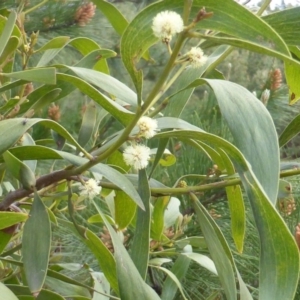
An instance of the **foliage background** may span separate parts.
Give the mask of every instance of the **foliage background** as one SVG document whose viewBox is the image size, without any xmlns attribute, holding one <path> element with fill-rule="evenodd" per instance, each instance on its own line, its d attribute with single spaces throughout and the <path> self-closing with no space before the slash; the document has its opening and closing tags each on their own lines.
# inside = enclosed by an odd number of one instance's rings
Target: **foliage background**
<svg viewBox="0 0 300 300">
<path fill-rule="evenodd" d="M 107 20 L 98 11 L 92 21 L 83 27 L 77 26 L 72 18 L 77 9 L 85 1 L 51 1 L 34 13 L 25 23 L 26 32 L 40 30 L 39 44 L 43 44 L 48 40 L 59 35 L 67 35 L 71 37 L 86 36 L 98 42 L 103 48 L 112 49 L 119 53 L 118 37 Z M 259 55 L 243 50 L 234 50 L 228 58 L 219 66 L 220 71 L 229 79 L 244 86 L 251 91 L 255 91 L 259 97 L 270 82 L 270 72 L 277 68 L 283 69 L 282 63 L 276 59 Z M 222 121 L 220 111 L 212 93 L 206 88 L 201 88 L 194 93 L 181 117 L 191 123 L 228 140 L 232 139 L 226 124 Z M 183 145 L 178 150 L 178 145 L 172 145 L 177 159 L 176 165 L 157 171 L 155 176 L 168 186 L 173 183 L 183 174 L 206 174 L 213 166 L 208 164 L 206 159 L 191 147 Z M 253 223 L 249 204 L 246 200 L 246 208 L 248 217 L 244 251 L 243 255 L 235 253 L 237 265 L 245 282 L 255 291 L 258 284 L 258 259 L 259 249 L 258 234 Z M 81 242 L 63 228 L 58 228 L 55 233 L 56 239 L 52 246 L 52 251 L 57 251 L 53 258 L 58 257 L 60 261 L 67 262 L 76 261 L 81 264 L 86 263 L 97 271 L 97 264 L 93 256 L 88 253 Z M 213 291 L 222 290 L 215 278 L 202 268 L 192 263 L 183 281 L 184 289 L 191 299 L 206 299 Z M 274 119 L 279 134 L 287 124 L 299 111 L 299 104 L 292 107 L 287 105 L 288 97 L 286 85 L 284 81 L 280 89 L 271 94 L 267 107 Z M 60 122 L 76 138 L 81 123 L 82 113 L 82 107 L 87 103 L 87 99 L 79 92 L 75 92 L 68 96 L 68 101 L 60 102 L 61 114 Z M 235 247 L 231 238 L 231 231 L 229 215 L 229 211 L 224 192 L 205 192 L 201 196 L 207 208 L 214 211 L 217 216 L 216 220 L 234 251 Z M 145 85 L 145 92 L 150 89 L 165 60 L 165 55 L 163 49 L 154 49 L 151 53 L 155 63 L 144 63 Z M 296 225 L 300 220 L 299 198 L 298 193 L 300 189 L 298 176 L 289 180 L 292 184 L 296 208 L 291 214 L 284 218 L 293 234 Z M 129 20 L 151 1 L 115 1 L 114 3 L 124 14 Z M 109 60 L 111 75 L 132 87 L 132 84 L 119 57 Z M 292 158 L 297 159 L 300 154 L 297 148 L 299 142 L 296 138 L 282 150 L 281 156 L 286 159 Z M 61 63 L 70 64 L 77 59 L 78 55 L 75 50 L 65 49 L 53 63 Z M 82 211 L 78 216 L 78 222 L 88 227 L 99 234 L 103 230 L 86 222 L 86 217 L 95 213 L 93 206 L 88 206 L 86 211 Z M 120 127 L 117 122 L 108 119 L 103 124 L 102 133 L 104 137 Z M 66 271 L 66 274 L 80 280 L 85 278 L 85 269 L 78 272 Z M 193 221 L 187 229 L 186 234 L 190 235 L 194 232 L 199 232 L 200 228 Z M 183 212 L 190 211 L 191 208 L 183 195 L 181 208 Z M 45 131 L 40 127 L 34 133 L 35 138 L 45 137 Z M 5 1 L 0 7 L 14 7 L 14 1 Z M 55 24 L 49 28 L 44 18 L 55 19 Z M 49 112 L 45 109 L 39 113 L 41 117 L 46 117 Z M 155 274 L 158 281 L 162 280 L 162 274 Z M 30 1 L 30 5 L 34 5 L 40 1 Z M 195 180 L 187 183 L 196 184 Z M 173 267 L 171 262 L 168 267 Z M 41 171 L 44 165 L 40 165 Z M 183 156 L 183 152 L 188 154 Z M 181 299 L 179 294 L 177 299 Z"/>
</svg>

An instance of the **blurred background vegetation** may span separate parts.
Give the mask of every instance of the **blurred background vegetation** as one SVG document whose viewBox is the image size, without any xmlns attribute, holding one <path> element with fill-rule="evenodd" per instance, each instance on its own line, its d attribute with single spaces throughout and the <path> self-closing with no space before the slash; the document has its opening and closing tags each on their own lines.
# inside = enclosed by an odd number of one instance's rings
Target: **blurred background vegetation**
<svg viewBox="0 0 300 300">
<path fill-rule="evenodd" d="M 50 0 L 31 13 L 26 14 L 25 29 L 29 37 L 32 32 L 39 32 L 39 44 L 58 36 L 68 36 L 72 38 L 83 36 L 93 39 L 103 48 L 111 49 L 118 53 L 117 57 L 108 60 L 111 75 L 128 85 L 133 87 L 119 56 L 119 37 L 104 16 L 93 6 L 92 2 L 77 0 Z M 263 100 L 262 95 L 265 90 L 270 90 L 270 98 L 264 102 L 273 117 L 278 132 L 281 132 L 291 119 L 299 113 L 299 104 L 288 106 L 288 91 L 283 74 L 283 64 L 276 59 L 239 49 L 235 49 L 218 68 L 225 78 L 245 87 L 256 94 L 258 98 Z M 255 228 L 249 203 L 247 203 L 247 229 L 243 255 L 236 252 L 231 235 L 229 211 L 224 190 L 203 193 L 200 198 L 215 218 L 234 251 L 237 265 L 245 282 L 256 297 L 259 271 L 258 262 L 259 245 L 257 232 Z M 214 96 L 208 88 L 199 88 L 193 95 L 182 113 L 181 118 L 207 131 L 231 140 L 230 133 L 222 119 L 217 105 Z M 191 147 L 173 143 L 169 144 L 170 151 L 176 155 L 177 161 L 175 165 L 167 168 L 161 168 L 153 175 L 167 185 L 172 186 L 183 174 L 208 174 L 213 168 L 212 162 Z M 93 257 L 75 237 L 64 229 L 56 228 L 57 240 L 53 246 L 53 260 L 57 259 L 72 262 L 85 263 L 97 270 L 97 265 Z M 223 299 L 220 286 L 217 278 L 198 265 L 192 263 L 183 281 L 186 293 L 192 299 L 205 299 L 215 291 L 220 291 L 219 299 Z M 89 100 L 78 91 L 70 94 L 68 101 L 58 102 L 60 114 L 55 117 L 75 136 L 80 127 L 83 108 Z M 156 47 L 151 50 L 152 62 L 142 62 L 145 79 L 144 93 L 148 92 L 166 60 L 167 56 L 164 47 Z M 282 209 L 282 213 L 292 233 L 300 220 L 299 195 L 300 190 L 299 177 L 289 178 L 293 188 L 293 196 L 285 206 L 291 209 Z M 125 16 L 129 21 L 144 7 L 154 1 L 145 0 L 119 1 L 111 1 Z M 23 3 L 25 11 L 43 2 L 39 0 L 9 0 L 0 2 L 0 9 L 17 8 L 19 4 Z M 284 160 L 296 159 L 300 156 L 299 147 L 300 140 L 296 138 L 283 149 L 281 155 Z M 67 46 L 53 62 L 71 64 L 78 60 L 80 55 L 73 49 Z M 93 214 L 93 209 L 88 206 L 86 210 L 81 211 L 78 215 L 78 220 L 105 238 L 105 229 L 86 223 L 86 219 Z M 115 121 L 105 118 L 100 125 L 101 138 L 105 139 L 107 135 L 121 127 Z M 185 231 L 184 235 L 194 235 L 199 234 L 200 229 L 196 222 L 191 221 Z M 182 214 L 191 214 L 188 197 L 180 197 Z M 85 269 L 80 272 L 71 272 L 67 274 L 84 279 Z M 47 133 L 41 130 L 35 133 L 36 138 L 44 138 Z M 189 179 L 186 184 L 198 184 L 197 180 Z M 40 111 L 40 116 L 47 116 L 48 110 Z M 163 278 L 158 272 L 155 277 L 158 282 Z M 36 61 L 31 61 L 32 67 Z M 130 227 L 127 232 L 130 236 Z M 168 267 L 173 267 L 171 262 Z M 182 299 L 179 294 L 177 299 Z"/>
</svg>

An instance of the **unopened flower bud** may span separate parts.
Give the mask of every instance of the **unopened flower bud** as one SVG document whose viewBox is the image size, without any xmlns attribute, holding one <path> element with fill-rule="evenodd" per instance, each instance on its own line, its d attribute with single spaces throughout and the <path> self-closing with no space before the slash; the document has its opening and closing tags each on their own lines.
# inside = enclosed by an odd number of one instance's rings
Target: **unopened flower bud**
<svg viewBox="0 0 300 300">
<path fill-rule="evenodd" d="M 266 106 L 270 97 L 270 90 L 266 89 L 265 89 L 262 94 L 261 96 L 261 100 L 265 106 Z"/>
<path fill-rule="evenodd" d="M 30 44 L 32 48 L 33 48 L 37 41 L 38 39 L 39 33 L 37 30 L 36 34 L 34 31 L 31 35 L 30 38 Z"/>
</svg>

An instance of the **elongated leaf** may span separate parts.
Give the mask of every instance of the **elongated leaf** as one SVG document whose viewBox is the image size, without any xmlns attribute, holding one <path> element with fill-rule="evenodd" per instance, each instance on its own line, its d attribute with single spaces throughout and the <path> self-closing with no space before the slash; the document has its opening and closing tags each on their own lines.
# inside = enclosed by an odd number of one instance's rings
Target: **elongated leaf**
<svg viewBox="0 0 300 300">
<path fill-rule="evenodd" d="M 136 210 L 137 205 L 134 202 L 129 196 L 122 191 L 115 191 L 116 195 L 114 199 L 115 209 L 115 221 L 118 226 L 119 229 L 121 230 L 125 228 L 130 224 L 134 217 Z"/>
<path fill-rule="evenodd" d="M 218 291 L 214 292 L 213 291 L 211 295 L 210 293 L 210 296 L 205 299 L 208 300 L 214 300 L 220 298 L 218 297 L 222 297 L 221 293 L 222 295 L 222 293 Z"/>
<path fill-rule="evenodd" d="M 7 288 L 1 281 L 0 284 L 0 293 L 2 298 L 6 300 L 18 300 L 18 299 L 9 288 Z"/>
<path fill-rule="evenodd" d="M 203 131 L 202 129 L 186 121 L 179 118 L 169 117 L 161 117 L 154 120 L 158 121 L 157 122 L 157 127 L 158 131 L 164 129 L 187 129 L 199 131 Z M 140 131 L 139 130 L 138 126 L 135 126 L 135 127 L 131 132 L 132 135 L 136 134 Z"/>
<path fill-rule="evenodd" d="M 151 234 L 151 238 L 157 241 L 161 241 L 161 237 L 163 232 L 164 226 L 164 212 L 170 198 L 168 197 L 162 197 L 157 199 L 156 199 L 152 216 Z"/>
<path fill-rule="evenodd" d="M 19 40 L 17 37 L 13 36 L 11 36 L 8 41 L 5 48 L 2 53 L 1 57 L 0 58 L 0 63 L 3 64 L 4 64 L 4 72 L 10 72 L 12 67 L 8 67 L 11 69 L 9 69 L 6 67 L 12 62 L 7 63 L 8 60 L 13 58 L 14 56 L 14 52 L 15 52 L 19 45 Z M 2 83 L 6 82 L 7 81 L 2 79 Z M 6 64 L 5 62 L 6 59 Z"/>
<path fill-rule="evenodd" d="M 184 87 L 191 83 L 195 80 L 199 78 L 214 65 L 219 63 L 222 59 L 230 50 L 227 45 L 221 45 L 211 54 L 209 55 L 206 63 L 200 68 L 187 68 L 175 82 L 174 85 L 176 90 L 170 97 L 170 102 L 167 107 L 165 111 L 165 116 L 180 117 L 180 116 L 193 93 L 194 89 L 190 89 L 181 91 Z"/>
<path fill-rule="evenodd" d="M 225 44 L 246 49 L 252 51 L 271 56 L 273 56 L 282 60 L 285 62 L 285 71 L 287 83 L 289 87 L 290 100 L 290 104 L 296 103 L 300 98 L 300 92 L 299 87 L 297 84 L 298 81 L 296 79 L 300 77 L 300 62 L 292 58 L 290 54 L 284 54 L 280 52 L 274 50 L 268 47 L 255 44 L 255 43 L 234 38 L 229 37 L 207 36 L 206 35 L 206 39 L 210 41 L 215 43 L 215 45 L 221 44 Z"/>
<path fill-rule="evenodd" d="M 98 214 L 91 216 L 87 221 L 87 222 L 92 224 L 95 223 L 104 223 L 104 222 L 99 214 Z M 106 219 L 111 223 L 109 224 L 115 225 L 116 223 L 114 219 L 108 215 L 105 215 Z"/>
<path fill-rule="evenodd" d="M 13 235 L 13 233 L 9 233 L 2 230 L 0 230 L 0 254 L 2 254 L 2 252 L 3 252 L 10 241 Z"/>
<path fill-rule="evenodd" d="M 216 275 L 218 275 L 214 262 L 207 256 L 203 255 L 204 254 L 195 253 L 191 252 L 193 253 L 185 253 L 181 254 L 184 255 L 188 257 L 211 272 Z"/>
<path fill-rule="evenodd" d="M 234 240 L 237 250 L 241 253 L 243 252 L 243 248 L 245 235 L 246 223 L 245 208 L 241 187 L 238 185 L 231 187 L 226 187 L 226 192 L 228 200 L 230 210 L 231 214 L 231 226 L 232 236 Z"/>
<path fill-rule="evenodd" d="M 289 92 L 290 96 L 289 103 L 291 105 L 297 102 L 300 98 L 300 89 L 298 84 L 300 79 L 300 70 L 299 66 L 295 65 L 295 63 L 288 61 L 286 61 L 285 64 L 285 73 L 287 81 L 288 86 L 289 88 Z"/>
<path fill-rule="evenodd" d="M 70 39 L 70 37 L 66 36 L 58 36 L 60 37 L 56 37 L 46 43 L 41 47 L 34 52 L 40 52 L 45 51 L 50 49 L 61 48 L 65 46 L 66 44 Z"/>
<path fill-rule="evenodd" d="M 0 211 L 0 229 L 3 229 L 11 226 L 18 223 L 26 221 L 28 218 L 28 214 L 17 212 L 10 212 Z"/>
<path fill-rule="evenodd" d="M 45 84 L 56 84 L 56 72 L 55 68 L 54 68 L 48 67 L 50 68 L 40 68 L 30 69 L 23 71 L 16 72 L 10 73 L 2 73 L 2 75 L 7 77 L 29 81 L 32 81 Z"/>
<path fill-rule="evenodd" d="M 14 99 L 9 99 L 2 107 L 1 105 L 0 111 L 2 114 L 6 114 L 9 111 L 15 107 L 15 106 L 19 101 L 19 99 L 16 99 L 12 98 Z"/>
<path fill-rule="evenodd" d="M 142 299 L 149 300 L 158 300 L 160 299 L 154 290 L 144 282 L 143 278 L 140 276 L 139 272 L 132 261 L 124 246 L 120 240 L 117 234 L 111 226 L 106 220 L 103 214 L 95 202 L 93 200 L 93 203 L 97 210 L 100 215 L 105 222 L 111 236 L 115 251 L 115 257 L 117 266 L 118 282 L 119 282 L 120 296 L 122 300 Z"/>
<path fill-rule="evenodd" d="M 153 173 L 158 165 L 163 155 L 169 141 L 168 139 L 160 139 L 159 141 L 158 148 L 156 153 L 155 158 L 152 164 L 152 168 L 149 174 L 149 178 L 151 178 Z"/>
<path fill-rule="evenodd" d="M 22 240 L 22 251 L 25 274 L 29 288 L 32 294 L 38 295 L 44 283 L 46 276 L 46 271 L 48 267 L 51 243 L 51 229 L 50 220 L 45 206 L 37 193 L 35 191 L 34 201 L 30 213 L 30 217 L 25 224 Z"/>
<path fill-rule="evenodd" d="M 157 120 L 158 129 L 181 129 L 187 129 L 199 131 L 204 131 L 198 127 L 191 124 L 181 119 L 172 117 L 161 117 L 163 118 L 159 118 L 155 119 Z"/>
<path fill-rule="evenodd" d="M 162 271 L 167 274 L 170 279 L 175 283 L 180 292 L 182 297 L 184 300 L 188 300 L 185 296 L 185 294 L 184 294 L 182 286 L 180 282 L 176 276 L 169 270 L 163 267 L 159 266 L 151 266 L 154 267 Z"/>
<path fill-rule="evenodd" d="M 244 236 L 245 238 L 246 217 L 245 208 L 242 191 L 240 185 L 226 187 L 226 192 L 230 210 L 231 220 L 231 226 L 232 236 L 234 240 L 237 250 L 241 253 L 243 252 Z M 222 157 L 228 175 L 234 175 L 236 171 L 235 170 L 233 165 L 229 158 L 225 152 L 221 150 L 220 153 Z"/>
<path fill-rule="evenodd" d="M 52 129 L 62 136 L 68 141 L 72 144 L 79 148 L 81 152 L 86 152 L 76 141 L 68 131 L 63 127 L 57 123 L 51 120 L 40 119 L 36 118 L 29 119 L 23 118 L 17 118 L 13 119 L 9 119 L 0 121 L 0 137 L 2 142 L 0 146 L 0 154 L 14 145 L 25 132 L 34 125 L 38 123 L 44 126 Z"/>
<path fill-rule="evenodd" d="M 101 67 L 102 67 L 100 63 L 101 61 L 105 61 L 105 59 L 109 58 L 114 57 L 117 55 L 114 51 L 107 49 L 99 49 L 91 52 L 85 56 L 77 63 L 73 66 L 85 68 L 92 68 L 95 70 L 100 71 L 104 73 L 109 74 L 109 71 L 105 72 Z"/>
<path fill-rule="evenodd" d="M 196 213 L 198 221 L 201 227 L 201 230 L 204 236 L 211 256 L 215 264 L 218 274 L 226 295 L 227 299 L 236 299 L 237 295 L 235 279 L 235 268 L 233 258 L 231 252 L 227 243 L 221 231 L 217 225 L 209 214 L 199 201 L 196 196 L 192 196 L 192 203 Z"/>
<path fill-rule="evenodd" d="M 237 3 L 229 0 L 224 1 L 221 9 L 216 2 L 212 0 L 206 1 L 206 6 L 204 3 L 206 0 L 196 0 L 194 3 L 194 13 L 198 12 L 204 4 L 205 5 L 206 11 L 211 11 L 215 14 L 210 18 L 205 19 L 197 24 L 197 28 L 208 28 L 216 30 L 238 38 L 242 40 L 249 41 L 258 45 L 262 45 L 263 41 L 273 43 L 275 51 L 290 55 L 287 46 L 276 31 L 259 17 L 248 10 L 248 9 Z"/>
<path fill-rule="evenodd" d="M 292 185 L 288 181 L 281 179 L 280 180 L 279 184 L 278 199 L 290 197 L 292 196 Z"/>
<path fill-rule="evenodd" d="M 89 292 L 86 288 L 68 283 L 60 281 L 52 277 L 47 277 L 46 280 L 46 284 L 49 288 L 54 290 L 57 293 L 64 297 L 71 297 L 75 295 L 78 296 L 90 297 L 90 293 Z"/>
<path fill-rule="evenodd" d="M 77 37 L 79 38 L 75 38 L 70 41 L 70 45 L 71 45 L 76 49 L 84 56 L 85 56 L 96 50 L 99 50 L 101 47 L 94 41 L 85 37 Z M 94 65 L 93 69 L 100 71 L 106 74 L 109 74 L 109 69 L 105 57 L 106 59 L 107 50 L 104 50 L 104 54 L 102 51 L 101 57 L 98 57 L 97 60 L 96 64 Z M 113 55 L 109 55 L 108 57 L 111 57 L 116 55 L 115 51 Z"/>
<path fill-rule="evenodd" d="M 293 7 L 289 9 L 281 10 L 277 11 L 262 17 L 264 21 L 268 23 L 271 27 L 275 29 L 277 33 L 281 36 L 288 45 L 300 45 L 300 22 L 299 17 L 300 11 L 300 7 Z"/>
<path fill-rule="evenodd" d="M 165 263 L 172 262 L 172 259 L 168 258 L 157 258 L 159 257 L 151 259 L 149 261 L 149 265 L 158 266 L 160 266 Z"/>
<path fill-rule="evenodd" d="M 225 166 L 222 158 L 218 152 L 208 145 L 199 141 L 197 141 L 197 143 L 205 154 L 217 165 L 220 170 L 226 170 L 226 168 Z"/>
<path fill-rule="evenodd" d="M 96 0 L 92 3 L 95 3 L 97 7 L 105 16 L 109 21 L 117 33 L 121 36 L 125 30 L 128 24 L 128 22 L 126 19 L 118 9 L 112 4 L 102 0 Z M 150 58 L 149 53 L 148 51 L 143 54 L 143 58 L 147 60 L 151 59 Z"/>
<path fill-rule="evenodd" d="M 110 22 L 113 27 L 120 36 L 122 35 L 124 31 L 128 24 L 128 23 L 126 19 L 118 9 L 112 4 L 106 1 L 100 0 L 95 0 L 94 2 L 99 10 L 101 11 Z"/>
<path fill-rule="evenodd" d="M 119 292 L 117 277 L 116 272 L 116 263 L 114 258 L 111 252 L 107 248 L 99 237 L 95 234 L 86 228 L 80 226 L 82 230 L 85 234 L 86 239 L 83 239 L 82 235 L 78 233 L 73 224 L 73 223 L 60 219 L 58 219 L 59 224 L 65 227 L 70 230 L 75 234 L 79 236 L 83 242 L 87 245 L 96 258 L 102 271 L 103 271 L 106 277 L 114 291 L 118 294 Z M 72 284 L 77 284 L 74 282 L 68 282 Z M 62 278 L 57 278 L 60 279 Z"/>
<path fill-rule="evenodd" d="M 151 188 L 167 188 L 167 186 L 166 186 L 160 182 L 154 179 L 150 179 L 149 182 L 150 189 Z M 131 181 L 134 186 L 138 186 L 138 176 L 135 174 L 126 174 L 125 176 Z"/>
<path fill-rule="evenodd" d="M 16 12 L 12 11 L 11 11 L 4 28 L 0 36 L 0 57 L 1 57 L 4 50 L 14 29 L 15 23 L 17 16 Z"/>
<path fill-rule="evenodd" d="M 236 270 L 239 282 L 240 292 L 240 300 L 253 300 L 253 299 L 246 285 L 241 277 L 240 273 Z"/>
<path fill-rule="evenodd" d="M 37 88 L 26 97 L 29 101 L 22 104 L 18 115 L 20 116 L 30 110 L 30 107 L 40 100 L 44 96 L 49 93 L 49 91 L 53 90 L 53 86 L 50 89 L 48 85 L 43 85 Z M 56 96 L 55 101 L 58 101 L 72 92 L 76 89 L 76 87 L 71 85 L 71 84 L 63 82 L 59 80 L 58 80 L 56 86 L 55 84 L 55 89 L 61 89 L 61 93 Z"/>
<path fill-rule="evenodd" d="M 63 282 L 69 283 L 75 285 L 83 287 L 89 290 L 91 290 L 91 287 L 83 283 L 82 282 L 69 277 L 59 272 L 57 272 L 51 269 L 48 269 L 47 272 L 47 276 L 53 278 L 54 278 Z M 81 268 L 84 266 L 80 265 L 80 268 L 78 266 L 77 270 L 79 269 L 83 269 Z M 51 268 L 55 268 L 57 266 L 51 266 Z M 75 266 L 73 270 L 70 271 L 75 271 Z M 61 266 L 60 268 L 62 269 Z M 59 265 L 61 265 L 60 263 Z"/>
<path fill-rule="evenodd" d="M 191 236 L 193 237 L 188 237 L 181 240 L 177 240 L 176 243 L 177 246 L 181 248 L 183 248 L 187 245 L 190 245 L 197 248 L 203 248 L 203 249 L 207 248 L 207 246 L 204 238 L 203 237 L 195 236 Z"/>
<path fill-rule="evenodd" d="M 300 56 L 300 49 L 296 46 L 289 46 L 289 49 L 291 53 L 292 53 L 295 58 L 299 60 Z"/>
<path fill-rule="evenodd" d="M 80 37 L 72 39 L 67 41 L 64 37 L 59 37 L 49 42 L 48 47 L 46 43 L 46 45 L 45 46 L 49 49 L 42 49 L 45 50 L 45 51 L 43 55 L 37 65 L 37 67 L 41 67 L 45 66 L 63 50 L 67 45 L 71 45 L 72 46 L 80 52 L 84 56 L 95 50 L 100 49 L 100 46 L 94 41 L 90 39 L 84 37 Z M 49 48 L 50 45 L 51 48 Z M 41 50 L 40 48 L 39 51 Z"/>
<path fill-rule="evenodd" d="M 57 88 L 51 90 L 40 98 L 29 107 L 27 111 L 24 115 L 25 118 L 27 115 L 31 117 L 32 115 L 32 110 L 35 114 L 37 112 L 45 106 L 47 106 L 51 103 L 54 102 L 61 92 L 61 89 Z"/>
<path fill-rule="evenodd" d="M 269 113 L 265 107 L 254 95 L 244 88 L 234 83 L 226 81 L 204 79 L 213 90 L 218 101 L 222 114 L 226 121 L 233 136 L 237 146 L 251 165 L 254 173 L 267 194 L 272 203 L 276 203 L 278 187 L 279 173 L 279 149 L 276 130 L 272 119 Z M 196 80 L 192 85 L 199 83 L 203 82 L 203 80 Z"/>
<path fill-rule="evenodd" d="M 23 286 L 10 284 L 8 286 L 10 290 L 14 292 L 18 297 L 20 299 L 24 299 L 33 300 L 37 299 L 38 300 L 64 300 L 64 298 L 56 293 L 52 291 L 44 289 L 42 289 L 38 297 L 36 298 L 32 296 L 31 296 L 29 288 L 27 286 Z"/>
<path fill-rule="evenodd" d="M 12 154 L 20 160 L 41 160 L 46 159 L 44 160 L 51 159 L 62 159 L 62 157 L 54 150 L 50 148 L 44 146 L 34 145 L 27 145 L 29 146 L 25 146 L 15 147 L 10 149 L 10 153 Z M 4 161 L 1 156 L 0 161 L 0 163 Z"/>
<path fill-rule="evenodd" d="M 295 243 L 294 239 L 286 225 L 266 195 L 254 174 L 249 164 L 239 150 L 231 144 L 223 139 L 214 135 L 206 133 L 186 131 L 172 131 L 174 132 L 159 133 L 154 138 L 170 138 L 175 137 L 181 139 L 187 139 L 187 138 L 199 140 L 210 143 L 218 148 L 222 148 L 232 160 L 241 178 L 244 187 L 246 191 L 252 207 L 257 228 L 259 232 L 261 249 L 260 264 L 260 279 L 259 290 L 261 299 L 272 299 L 276 300 L 287 299 L 293 299 L 298 280 L 299 261 L 298 248 Z M 281 245 L 280 249 L 276 245 Z M 270 277 L 268 274 L 274 274 Z M 272 289 L 268 288 L 273 285 Z"/>
<path fill-rule="evenodd" d="M 164 227 L 167 228 L 168 228 L 175 225 L 178 218 L 181 215 L 179 207 L 180 207 L 181 203 L 179 199 L 175 197 L 170 197 L 169 199 L 165 199 L 167 200 L 166 207 L 164 211 Z"/>
<path fill-rule="evenodd" d="M 78 142 L 82 147 L 86 147 L 85 146 L 91 138 L 96 124 L 96 108 L 94 102 L 91 101 L 86 107 L 82 120 L 82 122 L 78 136 Z"/>
<path fill-rule="evenodd" d="M 120 167 L 118 168 L 124 170 L 124 174 L 130 170 L 130 166 L 126 165 L 125 161 L 124 161 L 122 153 L 119 151 L 115 151 L 108 157 L 107 162 L 108 165 Z"/>
<path fill-rule="evenodd" d="M 76 49 L 84 56 L 95 50 L 100 49 L 102 48 L 93 40 L 85 37 L 77 37 L 71 40 L 70 40 L 69 44 Z"/>
<path fill-rule="evenodd" d="M 0 20 L 0 32 L 4 32 L 3 31 L 7 23 L 7 16 L 8 18 L 11 14 L 11 12 L 7 10 L 3 10 L 1 11 Z M 11 36 L 15 36 L 19 38 L 21 37 L 21 32 L 17 26 L 14 26 L 12 31 Z"/>
<path fill-rule="evenodd" d="M 61 48 L 57 48 L 53 49 L 50 49 L 46 50 L 37 64 L 36 67 L 43 67 L 47 66 L 47 64 L 63 49 Z"/>
<path fill-rule="evenodd" d="M 143 169 L 139 171 L 139 182 L 138 191 L 140 195 L 144 205 L 144 211 L 139 207 L 137 211 L 136 226 L 133 242 L 131 249 L 131 257 L 134 263 L 142 278 L 145 280 L 148 264 L 149 255 L 150 247 L 150 233 L 151 221 L 150 200 L 150 196 L 151 196 L 148 182 L 146 170 Z"/>
<path fill-rule="evenodd" d="M 7 83 L 4 85 L 0 87 L 0 91 L 1 93 L 5 91 L 10 90 L 14 88 L 27 83 L 27 81 L 25 80 L 17 80 L 10 83 Z"/>
<path fill-rule="evenodd" d="M 281 171 L 285 170 L 300 169 L 300 163 L 295 161 L 282 161 L 280 165 L 280 169 Z"/>
<path fill-rule="evenodd" d="M 172 268 L 171 269 L 172 274 L 177 278 L 179 282 L 184 278 L 188 270 L 190 263 L 191 260 L 187 257 L 182 255 L 180 255 L 175 262 Z M 161 297 L 162 300 L 173 300 L 176 294 L 178 289 L 178 285 L 169 277 L 168 276 L 164 282 Z"/>
<path fill-rule="evenodd" d="M 31 190 L 35 187 L 36 183 L 36 179 L 34 174 L 30 168 L 24 163 L 18 159 L 8 151 L 7 151 L 3 153 L 3 157 L 7 168 L 17 180 L 19 180 L 25 188 Z"/>
<path fill-rule="evenodd" d="M 20 142 L 21 142 L 22 145 L 26 146 L 26 145 L 30 146 L 34 146 L 35 144 L 35 142 L 32 137 L 27 131 L 22 137 Z M 27 160 L 23 163 L 25 164 L 29 167 L 32 172 L 35 173 L 36 168 L 37 164 L 37 161 L 35 160 Z"/>
<path fill-rule="evenodd" d="M 123 124 L 128 124 L 133 118 L 133 114 L 112 100 L 108 97 L 100 93 L 100 92 L 85 81 L 81 79 L 74 76 L 63 74 L 58 74 L 57 77 L 59 80 L 71 83 L 75 86 L 82 92 L 87 95 L 115 117 L 118 120 Z"/>
<path fill-rule="evenodd" d="M 65 66 L 69 69 L 72 70 L 75 74 L 89 83 L 96 86 L 119 99 L 120 99 L 136 108 L 137 102 L 137 97 L 135 93 L 124 84 L 113 77 L 98 71 L 93 70 L 84 68 L 74 67 L 69 67 Z"/>
<path fill-rule="evenodd" d="M 93 279 L 94 289 L 96 290 L 93 294 L 93 299 L 91 300 L 107 300 L 111 299 L 109 296 L 110 292 L 110 288 L 109 284 L 107 280 L 102 272 L 91 272 L 91 276 Z"/>
</svg>

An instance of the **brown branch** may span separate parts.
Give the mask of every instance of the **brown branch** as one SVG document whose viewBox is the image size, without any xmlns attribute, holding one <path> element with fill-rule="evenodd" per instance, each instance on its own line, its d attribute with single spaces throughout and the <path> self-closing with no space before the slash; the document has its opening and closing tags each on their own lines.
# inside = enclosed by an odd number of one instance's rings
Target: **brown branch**
<svg viewBox="0 0 300 300">
<path fill-rule="evenodd" d="M 36 189 L 39 190 L 42 188 L 59 181 L 69 178 L 70 174 L 69 170 L 61 170 L 42 176 L 36 180 Z M 7 195 L 1 203 L 0 201 L 0 211 L 4 211 L 12 204 L 16 201 L 20 199 L 28 196 L 33 193 L 33 191 L 22 188 L 8 193 Z"/>
<path fill-rule="evenodd" d="M 192 186 L 185 188 L 151 188 L 151 193 L 153 196 L 172 195 L 185 194 L 193 192 L 194 193 L 199 193 L 204 191 L 217 189 L 224 188 L 228 186 L 238 185 L 242 183 L 238 177 L 234 179 L 228 180 L 206 184 L 198 186 Z M 39 190 L 50 185 L 63 180 L 78 180 L 79 172 L 73 172 L 76 170 L 67 169 L 63 170 L 55 171 L 49 174 L 44 175 L 37 179 L 36 185 L 36 189 Z M 34 192 L 31 190 L 27 190 L 23 188 L 8 193 L 2 202 L 0 202 L 0 211 L 5 211 L 11 205 L 18 200 L 22 198 L 27 197 Z M 280 178 L 288 177 L 298 175 L 300 174 L 300 169 L 296 168 L 295 169 L 287 170 L 280 172 Z M 99 184 L 103 187 L 111 189 L 115 189 L 119 190 L 121 188 L 112 183 L 103 181 Z"/>
</svg>

